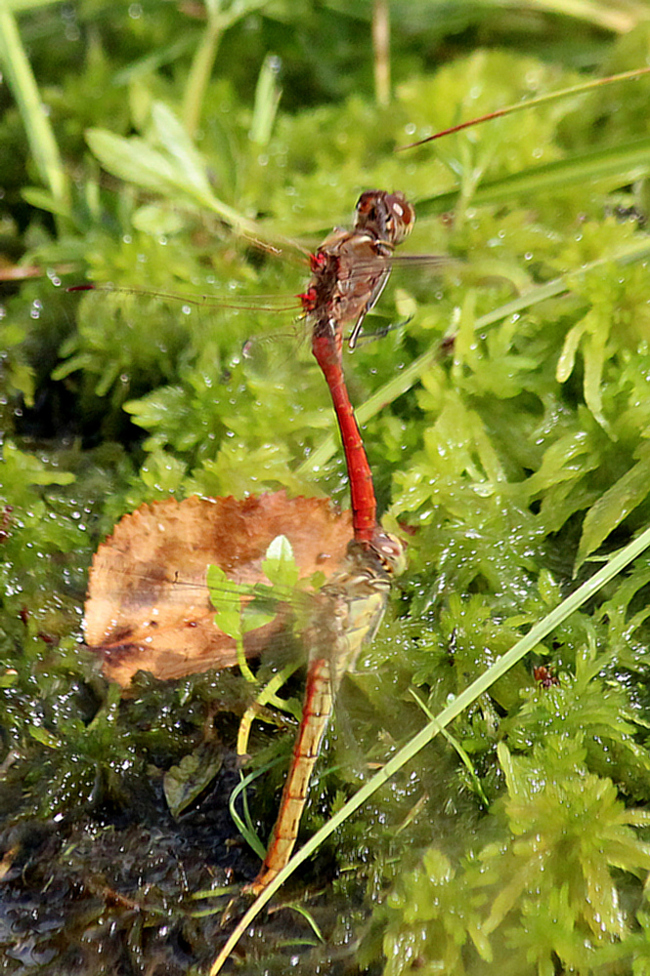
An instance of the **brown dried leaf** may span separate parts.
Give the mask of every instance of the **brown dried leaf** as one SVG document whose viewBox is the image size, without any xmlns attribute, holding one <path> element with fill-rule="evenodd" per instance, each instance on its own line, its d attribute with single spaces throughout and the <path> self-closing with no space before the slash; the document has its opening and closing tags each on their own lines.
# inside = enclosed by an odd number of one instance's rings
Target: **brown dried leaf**
<svg viewBox="0 0 650 976">
<path fill-rule="evenodd" d="M 124 517 L 94 555 L 85 610 L 84 629 L 87 643 L 103 656 L 103 674 L 126 688 L 137 670 L 145 670 L 164 680 L 193 673 L 236 664 L 235 642 L 218 630 L 213 621 L 214 613 L 205 584 L 207 566 L 218 564 L 233 582 L 250 584 L 264 580 L 261 565 L 270 541 L 284 533 L 291 543 L 303 578 L 319 570 L 329 577 L 342 560 L 352 533 L 350 512 L 336 513 L 327 499 L 288 498 L 283 491 L 242 500 L 231 498 L 207 499 L 194 496 L 180 502 L 172 498 L 144 506 Z M 249 657 L 259 652 L 279 625 L 276 621 L 246 636 L 246 652 Z"/>
</svg>

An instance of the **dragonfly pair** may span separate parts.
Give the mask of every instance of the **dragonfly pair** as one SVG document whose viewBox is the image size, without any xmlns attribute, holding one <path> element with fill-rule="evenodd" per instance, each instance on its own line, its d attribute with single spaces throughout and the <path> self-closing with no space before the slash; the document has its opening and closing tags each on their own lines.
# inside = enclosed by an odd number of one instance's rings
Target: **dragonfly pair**
<svg viewBox="0 0 650 976">
<path fill-rule="evenodd" d="M 328 384 L 340 431 L 349 477 L 354 537 L 342 566 L 318 594 L 315 610 L 304 636 L 309 658 L 302 719 L 294 748 L 292 764 L 285 782 L 279 813 L 261 872 L 248 889 L 254 893 L 261 892 L 286 864 L 294 847 L 312 772 L 342 676 L 354 663 L 363 644 L 374 636 L 383 616 L 392 579 L 404 569 L 404 551 L 399 539 L 384 532 L 376 522 L 376 503 L 371 471 L 345 382 L 341 355 L 343 328 L 352 323 L 351 348 L 357 343 L 365 317 L 378 300 L 390 274 L 393 250 L 411 232 L 416 213 L 402 194 L 368 190 L 359 197 L 352 231 L 337 229 L 323 242 L 311 259 L 312 277 L 305 294 L 300 295 L 312 335 L 312 350 Z"/>
<path fill-rule="evenodd" d="M 302 635 L 309 659 L 302 719 L 282 797 L 280 811 L 261 871 L 247 890 L 262 892 L 288 861 L 294 846 L 311 776 L 343 673 L 353 665 L 363 644 L 372 639 L 382 619 L 392 579 L 404 568 L 403 544 L 378 526 L 372 476 L 345 383 L 342 365 L 343 328 L 352 325 L 351 347 L 357 342 L 365 317 L 379 298 L 390 273 L 393 250 L 411 231 L 415 213 L 402 194 L 370 190 L 359 198 L 353 230 L 335 230 L 311 257 L 312 278 L 300 299 L 311 331 L 313 352 L 328 384 L 342 437 L 350 484 L 353 540 L 333 558 L 334 572 L 313 599 L 312 612 Z M 281 508 L 288 500 L 281 494 L 238 502 L 233 499 L 170 501 L 144 507 L 121 521 L 110 540 L 98 551 L 93 564 L 85 624 L 88 643 L 103 649 L 106 673 L 126 685 L 135 669 L 129 657 L 136 647 L 138 666 L 167 678 L 207 667 L 235 663 L 235 655 L 218 646 L 210 607 L 203 604 L 193 618 L 187 604 L 210 559 L 205 555 L 210 537 L 250 539 L 256 518 L 283 532 Z M 133 568 L 125 572 L 125 557 L 145 552 L 158 570 L 154 578 Z M 154 608 L 135 631 L 127 612 L 147 601 Z M 304 506 L 302 522 L 332 518 L 314 510 L 316 500 L 295 499 Z M 316 543 L 308 558 L 316 562 L 320 535 L 314 523 L 312 535 Z M 107 580 L 112 589 L 110 599 L 98 599 Z M 265 547 L 259 539 L 253 561 L 261 559 Z M 198 625 L 209 618 L 210 630 Z M 343 533 L 349 534 L 349 522 L 344 523 Z"/>
</svg>

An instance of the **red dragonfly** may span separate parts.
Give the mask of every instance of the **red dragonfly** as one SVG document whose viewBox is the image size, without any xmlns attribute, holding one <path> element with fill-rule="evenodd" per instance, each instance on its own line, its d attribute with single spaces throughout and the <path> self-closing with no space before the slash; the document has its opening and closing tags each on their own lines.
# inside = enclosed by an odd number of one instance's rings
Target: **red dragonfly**
<svg viewBox="0 0 650 976">
<path fill-rule="evenodd" d="M 348 304 L 359 299 L 360 320 L 349 339 L 350 348 L 354 350 L 360 335 L 365 315 L 374 308 L 393 266 L 426 267 L 434 271 L 459 263 L 447 257 L 425 254 L 394 255 L 394 249 L 411 231 L 415 222 L 415 210 L 402 193 L 371 190 L 361 195 L 356 207 L 352 232 L 337 227 L 322 243 L 314 254 L 295 242 L 280 238 L 277 248 L 267 239 L 248 238 L 255 247 L 278 258 L 286 259 L 286 245 L 300 252 L 302 265 L 306 262 L 312 273 L 320 273 L 325 281 L 334 273 L 334 256 L 338 251 L 341 267 L 340 276 L 346 278 L 345 293 L 341 293 L 338 300 L 344 306 L 338 310 L 347 326 L 359 317 Z M 167 300 L 180 306 L 275 312 L 312 312 L 311 302 L 313 295 L 307 292 L 297 295 L 252 295 L 240 297 L 234 294 L 184 294 L 128 286 L 124 288 L 118 283 L 73 285 L 68 291 L 92 291 L 146 298 Z M 358 238 L 365 231 L 383 244 L 379 250 Z M 405 208 L 402 213 L 389 214 L 387 200 Z M 383 268 L 378 269 L 378 258 L 383 259 Z M 402 233 L 391 239 L 392 234 L 401 229 Z M 372 280 L 380 269 L 379 281 Z M 324 263 L 315 267 L 316 258 Z M 366 304 L 362 296 L 367 296 L 371 299 Z M 380 211 L 375 205 L 381 200 Z M 350 235 L 357 239 L 350 241 Z"/>
<path fill-rule="evenodd" d="M 349 477 L 355 541 L 374 545 L 377 536 L 376 505 L 371 473 L 344 379 L 341 350 L 343 329 L 348 323 L 353 325 L 349 343 L 352 350 L 361 332 L 365 317 L 377 302 L 390 275 L 394 249 L 411 233 L 416 213 L 401 192 L 369 191 L 362 194 L 357 204 L 355 224 L 351 231 L 335 230 L 321 245 L 311 260 L 312 278 L 306 291 L 300 296 L 312 333 L 312 350 L 328 385 L 340 430 Z"/>
<path fill-rule="evenodd" d="M 350 327 L 349 348 L 354 349 L 360 337 L 366 315 L 374 308 L 389 278 L 394 261 L 394 249 L 411 233 L 415 220 L 415 212 L 402 193 L 373 190 L 362 194 L 357 204 L 353 228 L 349 231 L 336 228 L 309 257 L 312 276 L 305 291 L 295 297 L 311 332 L 313 351 L 329 386 L 341 431 L 350 478 L 356 538 L 371 538 L 375 523 L 375 507 L 371 495 L 363 486 L 370 480 L 364 454 L 359 448 L 359 433 L 351 414 L 351 407 L 345 394 L 340 349 L 344 328 Z M 90 284 L 74 286 L 69 291 L 90 291 L 158 298 L 206 308 L 223 306 L 253 309 L 270 308 L 270 299 L 243 298 L 240 302 L 230 298 L 224 303 L 215 301 L 211 296 L 185 296 Z M 433 256 L 411 255 L 406 257 L 407 263 L 439 266 L 450 263 L 447 259 Z M 292 307 L 287 298 L 277 298 L 277 307 L 287 309 Z M 330 335 L 336 337 L 337 351 L 328 343 Z"/>
</svg>

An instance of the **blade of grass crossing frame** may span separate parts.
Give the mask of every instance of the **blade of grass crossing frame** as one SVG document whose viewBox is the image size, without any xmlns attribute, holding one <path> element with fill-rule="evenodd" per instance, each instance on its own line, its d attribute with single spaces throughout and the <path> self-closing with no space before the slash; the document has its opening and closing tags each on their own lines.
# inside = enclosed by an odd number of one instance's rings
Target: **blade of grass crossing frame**
<svg viewBox="0 0 650 976">
<path fill-rule="evenodd" d="M 434 738 L 440 732 L 558 626 L 650 546 L 650 527 L 630 543 L 535 626 L 490 668 L 455 698 L 405 746 L 370 780 L 315 834 L 309 839 L 271 883 L 261 893 L 241 919 L 212 965 L 208 976 L 217 976 L 241 936 L 264 906 L 287 879 L 347 818 Z"/>
</svg>

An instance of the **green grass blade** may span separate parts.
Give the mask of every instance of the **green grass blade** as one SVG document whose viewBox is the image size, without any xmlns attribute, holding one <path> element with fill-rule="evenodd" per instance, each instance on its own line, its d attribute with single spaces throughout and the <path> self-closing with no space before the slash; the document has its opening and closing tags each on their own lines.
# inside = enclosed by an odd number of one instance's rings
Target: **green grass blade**
<svg viewBox="0 0 650 976">
<path fill-rule="evenodd" d="M 40 97 L 32 69 L 23 46 L 15 18 L 6 5 L 0 3 L 0 63 L 3 67 L 13 94 L 19 107 L 32 155 L 43 183 L 49 188 L 55 203 L 54 212 L 67 214 L 69 210 L 69 187 L 56 140 Z"/>
<path fill-rule="evenodd" d="M 590 271 L 611 263 L 617 263 L 624 266 L 650 257 L 650 240 L 643 238 L 624 250 L 590 263 L 575 271 L 570 272 L 542 285 L 534 287 L 525 293 L 476 319 L 475 328 L 477 332 L 511 315 L 518 314 L 568 290 L 571 281 Z M 435 344 L 366 400 L 355 412 L 359 425 L 363 425 L 412 387 L 435 360 L 439 353 L 439 345 Z M 338 449 L 338 434 L 333 433 L 325 438 L 314 452 L 297 469 L 297 476 L 306 477 L 311 472 L 319 469 L 333 457 Z"/>
<path fill-rule="evenodd" d="M 244 839 L 259 857 L 263 861 L 267 853 L 265 847 L 254 830 L 248 809 L 246 798 L 246 788 L 252 782 L 277 764 L 280 760 L 273 760 L 264 766 L 257 769 L 242 778 L 229 797 L 229 811 L 234 823 Z M 239 816 L 235 804 L 241 793 L 243 800 L 245 821 Z"/>
<path fill-rule="evenodd" d="M 206 88 L 209 82 L 225 25 L 217 12 L 211 14 L 211 5 L 208 5 L 208 22 L 200 43 L 195 52 L 185 88 L 183 107 L 182 113 L 185 126 L 189 135 L 193 138 L 199 126 Z"/>
<path fill-rule="evenodd" d="M 569 184 L 584 183 L 616 176 L 617 185 L 640 178 L 650 172 L 650 136 L 621 145 L 574 155 L 568 159 L 532 167 L 506 177 L 482 183 L 471 197 L 472 206 L 512 203 L 513 197 L 524 195 L 531 198 L 538 194 L 558 189 L 565 189 Z M 461 191 L 455 190 L 418 202 L 418 215 L 431 216 L 453 210 L 460 199 Z"/>
<path fill-rule="evenodd" d="M 209 976 L 215 976 L 219 972 L 239 939 L 263 907 L 290 876 L 344 821 L 420 751 L 455 718 L 487 691 L 490 687 L 531 650 L 545 639 L 550 633 L 650 546 L 650 527 L 617 554 L 604 566 L 537 624 L 502 657 L 459 695 L 431 721 L 370 780 L 315 834 L 311 837 L 256 900 L 242 918 L 219 954 L 209 972 Z"/>
<path fill-rule="evenodd" d="M 260 146 L 266 146 L 270 139 L 283 89 L 278 85 L 278 78 L 281 68 L 281 63 L 278 57 L 273 55 L 267 55 L 260 71 L 256 88 L 253 116 L 250 128 L 249 137 L 251 141 Z"/>
<path fill-rule="evenodd" d="M 434 141 L 438 139 L 488 121 L 505 117 L 517 112 L 551 103 L 555 101 L 584 94 L 603 86 L 634 79 L 650 72 L 650 68 L 644 67 L 611 76 L 596 79 L 585 83 L 554 91 L 538 97 L 526 99 L 504 108 L 496 110 L 478 118 L 471 119 L 438 132 L 433 135 L 397 148 L 397 151 L 405 151 Z"/>
</svg>

